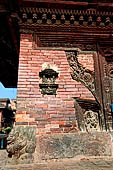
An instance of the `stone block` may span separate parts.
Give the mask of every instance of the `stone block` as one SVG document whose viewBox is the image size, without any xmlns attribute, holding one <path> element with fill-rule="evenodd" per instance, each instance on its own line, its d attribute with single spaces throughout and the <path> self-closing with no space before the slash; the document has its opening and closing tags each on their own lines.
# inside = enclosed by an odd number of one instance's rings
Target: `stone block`
<svg viewBox="0 0 113 170">
<path fill-rule="evenodd" d="M 45 135 L 41 135 L 37 136 L 37 146 L 36 151 L 38 155 L 38 157 L 42 160 L 56 159 L 69 158 L 79 157 L 98 156 L 111 156 L 112 154 L 112 146 L 111 135 L 108 133 L 104 132 L 86 133 L 80 132 L 82 133 L 68 134 L 57 134 Z"/>
</svg>

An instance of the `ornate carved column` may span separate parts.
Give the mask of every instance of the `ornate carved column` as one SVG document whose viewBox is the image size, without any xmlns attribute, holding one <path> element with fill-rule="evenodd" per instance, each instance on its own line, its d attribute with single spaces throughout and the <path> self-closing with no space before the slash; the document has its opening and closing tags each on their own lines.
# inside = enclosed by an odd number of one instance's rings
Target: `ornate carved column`
<svg viewBox="0 0 113 170">
<path fill-rule="evenodd" d="M 112 91 L 111 74 L 110 74 L 112 70 L 112 62 L 111 58 L 108 53 L 108 50 L 106 45 L 106 51 L 105 48 L 102 52 L 102 46 L 101 48 L 98 44 L 97 48 L 97 52 L 99 64 L 99 73 L 101 82 L 100 86 L 101 94 L 100 98 L 101 96 L 101 106 L 103 111 L 106 124 L 106 130 L 112 130 L 112 117 L 111 110 L 110 106 L 112 102 Z"/>
</svg>

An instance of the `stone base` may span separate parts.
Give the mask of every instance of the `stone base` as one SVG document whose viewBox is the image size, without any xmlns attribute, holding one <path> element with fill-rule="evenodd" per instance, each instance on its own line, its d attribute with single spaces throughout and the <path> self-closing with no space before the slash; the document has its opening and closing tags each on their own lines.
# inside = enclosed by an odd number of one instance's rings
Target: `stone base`
<svg viewBox="0 0 113 170">
<path fill-rule="evenodd" d="M 112 156 L 112 136 L 110 133 L 104 132 L 98 132 L 90 133 L 80 132 L 82 133 L 70 134 L 61 134 L 43 135 L 37 136 L 37 138 L 36 145 L 37 145 L 35 154 L 38 154 L 34 157 L 38 158 L 38 160 L 43 160 L 58 159 L 67 158 L 82 157 L 97 156 L 95 157 L 102 156 Z"/>
</svg>

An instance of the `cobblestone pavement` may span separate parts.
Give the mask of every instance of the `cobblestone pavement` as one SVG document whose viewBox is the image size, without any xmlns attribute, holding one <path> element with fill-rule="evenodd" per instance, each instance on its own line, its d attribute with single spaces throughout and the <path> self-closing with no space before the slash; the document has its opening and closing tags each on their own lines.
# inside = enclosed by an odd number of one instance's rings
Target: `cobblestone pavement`
<svg viewBox="0 0 113 170">
<path fill-rule="evenodd" d="M 0 170 L 113 170 L 113 159 L 96 159 L 92 158 L 94 159 L 83 159 L 79 160 L 73 159 L 66 159 L 58 161 L 52 160 L 48 162 L 32 164 L 33 165 L 23 165 L 25 164 L 17 165 L 8 165 L 4 167 L 1 167 Z"/>
</svg>

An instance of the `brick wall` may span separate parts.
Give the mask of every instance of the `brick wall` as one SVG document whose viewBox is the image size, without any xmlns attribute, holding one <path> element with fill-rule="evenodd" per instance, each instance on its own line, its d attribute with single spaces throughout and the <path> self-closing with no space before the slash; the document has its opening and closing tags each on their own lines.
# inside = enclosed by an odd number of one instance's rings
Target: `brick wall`
<svg viewBox="0 0 113 170">
<path fill-rule="evenodd" d="M 76 81 L 72 79 L 71 75 L 71 71 L 64 51 L 41 50 L 37 50 L 32 48 L 32 35 L 23 34 L 21 37 L 20 46 L 19 67 L 18 80 L 17 103 L 16 125 L 37 125 L 37 134 L 49 133 L 53 133 L 68 132 L 74 128 L 77 130 L 77 126 L 75 110 L 74 105 L 74 97 L 88 98 L 92 99 L 93 97 L 89 90 L 82 85 L 81 83 Z M 40 80 L 39 73 L 42 69 L 43 63 L 47 63 L 56 67 L 59 74 L 56 82 L 59 86 L 57 90 L 57 95 L 42 95 L 39 86 Z M 94 69 L 93 62 L 93 54 L 82 54 L 78 56 L 79 62 L 92 71 Z"/>
</svg>

